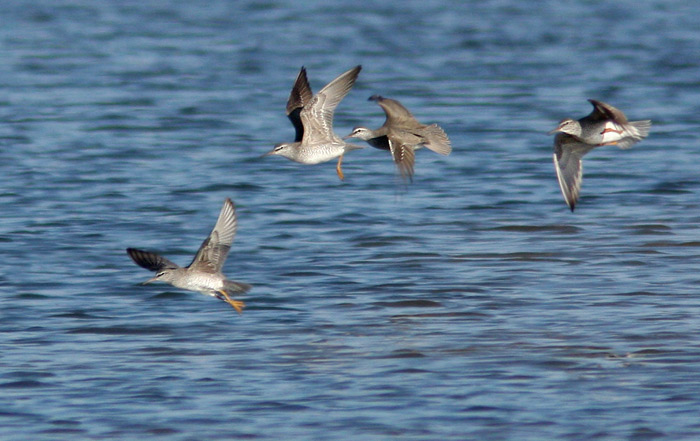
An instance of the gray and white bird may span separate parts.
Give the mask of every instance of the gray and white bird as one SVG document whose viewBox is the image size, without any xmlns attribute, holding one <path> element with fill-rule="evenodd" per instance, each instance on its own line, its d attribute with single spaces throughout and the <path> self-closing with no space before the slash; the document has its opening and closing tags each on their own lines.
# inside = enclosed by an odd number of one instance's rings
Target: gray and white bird
<svg viewBox="0 0 700 441">
<path fill-rule="evenodd" d="M 295 141 L 277 144 L 272 150 L 262 156 L 278 155 L 303 164 L 317 164 L 339 158 L 336 169 L 339 179 L 344 179 L 342 168 L 342 162 L 344 154 L 351 150 L 360 149 L 364 147 L 347 143 L 333 132 L 333 122 L 334 112 L 339 103 L 349 92 L 358 77 L 361 67 L 359 65 L 340 75 L 313 96 L 307 79 L 305 67 L 301 68 L 289 97 L 286 109 L 287 115 L 295 127 L 296 132 Z"/>
<path fill-rule="evenodd" d="M 628 121 L 624 113 L 620 110 L 606 103 L 590 99 L 588 101 L 593 105 L 594 109 L 590 114 L 583 118 L 576 120 L 570 118 L 562 120 L 556 128 L 549 132 L 550 135 L 559 132 L 568 134 L 575 137 L 582 142 L 596 146 L 609 145 L 616 145 L 623 149 L 628 148 L 648 136 L 651 125 L 651 120 L 633 121 Z"/>
<path fill-rule="evenodd" d="M 226 302 L 241 313 L 245 302 L 231 299 L 231 295 L 247 292 L 252 286 L 244 283 L 229 280 L 220 272 L 226 259 L 235 235 L 237 227 L 237 222 L 234 203 L 228 197 L 224 203 L 215 226 L 208 237 L 203 242 L 190 265 L 186 267 L 181 267 L 167 259 L 155 253 L 127 247 L 127 253 L 137 265 L 156 272 L 156 276 L 148 280 L 144 284 L 158 281 L 167 283 L 182 289 L 198 292 L 218 298 Z"/>
<path fill-rule="evenodd" d="M 369 99 L 378 103 L 384 111 L 386 116 L 384 124 L 376 130 L 361 126 L 355 127 L 350 134 L 342 139 L 354 138 L 361 139 L 377 149 L 389 150 L 402 178 L 412 181 L 414 172 L 415 158 L 415 151 L 424 146 L 437 153 L 448 156 L 451 152 L 450 141 L 445 132 L 437 124 L 425 125 L 420 123 L 399 101 L 373 94 Z"/>
<path fill-rule="evenodd" d="M 629 122 L 623 112 L 608 104 L 594 100 L 589 100 L 594 106 L 593 112 L 587 116 L 579 120 L 568 119 L 562 120 L 557 128 L 549 132 L 549 134 L 557 133 L 554 139 L 554 148 L 553 159 L 559 184 L 566 203 L 573 213 L 579 195 L 583 173 L 582 159 L 588 152 L 597 147 L 608 145 L 617 145 L 621 148 L 628 148 L 640 141 L 648 135 L 651 124 L 651 120 L 635 121 Z"/>
</svg>

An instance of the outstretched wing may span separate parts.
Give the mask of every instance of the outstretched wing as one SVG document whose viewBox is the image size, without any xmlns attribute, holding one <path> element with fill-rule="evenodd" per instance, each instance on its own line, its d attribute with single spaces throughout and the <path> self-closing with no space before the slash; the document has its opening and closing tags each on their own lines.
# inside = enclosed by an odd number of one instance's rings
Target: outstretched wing
<svg viewBox="0 0 700 441">
<path fill-rule="evenodd" d="M 203 242 L 189 267 L 198 271 L 214 273 L 220 272 L 227 256 L 234 238 L 237 227 L 237 222 L 235 214 L 235 207 L 230 198 L 226 198 L 216 223 L 211 233 Z"/>
<path fill-rule="evenodd" d="M 620 110 L 606 103 L 597 100 L 589 99 L 588 101 L 594 106 L 594 110 L 587 118 L 591 120 L 611 120 L 619 124 L 627 124 L 627 119 L 624 113 Z"/>
<path fill-rule="evenodd" d="M 412 178 L 414 173 L 415 155 L 414 146 L 398 142 L 392 139 L 391 135 L 388 137 L 391 154 L 402 178 L 412 182 Z"/>
<path fill-rule="evenodd" d="M 155 272 L 159 272 L 164 269 L 176 269 L 180 267 L 178 265 L 163 257 L 158 254 L 133 248 L 127 248 L 127 253 L 136 264 L 142 267 Z"/>
<path fill-rule="evenodd" d="M 389 98 L 385 98 L 379 95 L 373 95 L 368 99 L 371 101 L 376 101 L 383 109 L 386 115 L 384 126 L 397 127 L 411 127 L 422 126 L 409 111 L 400 102 Z"/>
<path fill-rule="evenodd" d="M 288 100 L 286 108 L 286 112 L 288 117 L 294 126 L 296 131 L 295 142 L 299 142 L 303 139 L 304 128 L 300 116 L 301 111 L 303 107 L 310 103 L 313 97 L 312 91 L 308 81 L 305 67 L 302 67 L 296 79 Z"/>
<path fill-rule="evenodd" d="M 588 144 L 582 143 L 572 136 L 564 133 L 559 133 L 555 138 L 553 159 L 558 180 L 561 191 L 567 204 L 573 213 L 579 194 L 583 175 L 582 160 L 583 156 L 594 147 Z"/>
<path fill-rule="evenodd" d="M 333 120 L 334 112 L 338 104 L 348 93 L 354 84 L 362 67 L 358 65 L 342 74 L 337 77 L 314 96 L 309 105 L 303 108 L 300 115 L 304 128 L 303 138 L 302 143 L 307 143 L 312 142 L 320 137 L 332 140 L 335 136 L 333 132 Z"/>
</svg>

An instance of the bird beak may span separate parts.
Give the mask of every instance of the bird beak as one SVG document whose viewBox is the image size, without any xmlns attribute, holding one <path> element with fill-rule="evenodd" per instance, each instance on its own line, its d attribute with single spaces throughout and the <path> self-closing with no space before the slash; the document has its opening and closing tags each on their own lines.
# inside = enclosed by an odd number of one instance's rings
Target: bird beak
<svg viewBox="0 0 700 441">
<path fill-rule="evenodd" d="M 348 139 L 353 138 L 352 133 L 348 135 L 343 137 L 342 139 L 344 140 Z"/>
<path fill-rule="evenodd" d="M 154 277 L 144 282 L 142 282 L 142 285 L 145 285 L 156 281 L 157 279 L 157 277 Z"/>
<path fill-rule="evenodd" d="M 273 155 L 275 154 L 275 149 L 272 150 L 260 156 L 261 158 Z"/>
<path fill-rule="evenodd" d="M 548 135 L 552 135 L 560 131 L 561 127 L 562 126 L 560 126 L 556 127 L 556 128 L 552 130 L 547 133 Z"/>
</svg>

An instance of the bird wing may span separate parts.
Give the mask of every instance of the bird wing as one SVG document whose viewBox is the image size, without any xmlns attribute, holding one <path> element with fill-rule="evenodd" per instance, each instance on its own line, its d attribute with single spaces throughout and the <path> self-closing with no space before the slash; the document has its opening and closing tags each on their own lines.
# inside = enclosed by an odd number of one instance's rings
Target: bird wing
<svg viewBox="0 0 700 441">
<path fill-rule="evenodd" d="M 203 242 L 189 267 L 198 271 L 203 271 L 212 273 L 216 273 L 220 272 L 227 256 L 234 238 L 237 227 L 237 222 L 235 214 L 235 207 L 231 199 L 227 198 L 224 203 L 216 223 L 211 233 Z"/>
<path fill-rule="evenodd" d="M 290 93 L 286 108 L 286 113 L 295 128 L 296 133 L 295 142 L 299 142 L 303 139 L 304 128 L 300 117 L 300 113 L 304 106 L 310 103 L 313 97 L 312 91 L 309 84 L 305 67 L 302 67 L 296 79 L 293 87 Z"/>
<path fill-rule="evenodd" d="M 379 95 L 372 95 L 369 100 L 377 102 L 383 109 L 386 115 L 386 119 L 383 126 L 404 127 L 409 127 L 422 126 L 415 118 L 408 109 L 403 106 L 400 102 L 389 98 L 385 98 Z"/>
<path fill-rule="evenodd" d="M 588 101 L 594 106 L 594 110 L 592 112 L 587 118 L 594 120 L 612 120 L 620 124 L 627 124 L 627 119 L 624 113 L 620 110 L 606 103 L 597 100 L 589 99 Z"/>
<path fill-rule="evenodd" d="M 385 134 L 368 140 L 367 142 L 372 146 L 379 149 L 386 150 L 390 150 L 390 146 L 389 139 L 387 134 Z"/>
<path fill-rule="evenodd" d="M 560 132 L 555 138 L 553 159 L 558 180 L 563 196 L 567 204 L 573 212 L 578 198 L 582 181 L 583 172 L 582 161 L 583 156 L 594 147 L 579 141 L 574 137 Z"/>
<path fill-rule="evenodd" d="M 338 104 L 348 93 L 354 84 L 361 69 L 359 65 L 342 74 L 337 77 L 314 96 L 310 103 L 301 110 L 300 117 L 304 127 L 304 130 L 302 143 L 314 142 L 313 138 L 318 138 L 320 135 L 327 139 L 333 139 L 335 136 L 333 132 L 333 120 L 334 112 Z"/>
<path fill-rule="evenodd" d="M 411 181 L 414 173 L 415 155 L 414 147 L 410 145 L 393 140 L 391 135 L 388 135 L 388 141 L 391 154 L 402 178 Z"/>
<path fill-rule="evenodd" d="M 155 272 L 159 272 L 164 269 L 176 269 L 180 267 L 171 261 L 155 253 L 132 248 L 127 248 L 127 253 L 136 264 L 142 267 Z"/>
</svg>

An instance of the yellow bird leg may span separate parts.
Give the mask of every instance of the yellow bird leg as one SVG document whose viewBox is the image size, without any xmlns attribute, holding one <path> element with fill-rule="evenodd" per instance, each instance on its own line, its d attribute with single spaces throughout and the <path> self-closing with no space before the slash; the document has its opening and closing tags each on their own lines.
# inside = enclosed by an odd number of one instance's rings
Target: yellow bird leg
<svg viewBox="0 0 700 441">
<path fill-rule="evenodd" d="M 338 175 L 340 179 L 340 180 L 344 180 L 344 175 L 342 169 L 342 164 L 343 156 L 342 154 L 339 158 L 336 169 Z"/>
<path fill-rule="evenodd" d="M 219 290 L 218 292 L 222 294 L 224 297 L 226 302 L 230 304 L 239 314 L 241 314 L 243 309 L 245 306 L 244 302 L 231 299 L 228 294 L 228 293 L 223 290 Z"/>
</svg>

